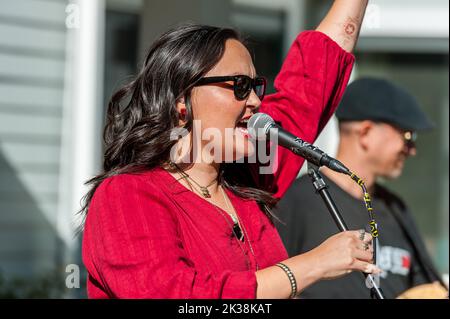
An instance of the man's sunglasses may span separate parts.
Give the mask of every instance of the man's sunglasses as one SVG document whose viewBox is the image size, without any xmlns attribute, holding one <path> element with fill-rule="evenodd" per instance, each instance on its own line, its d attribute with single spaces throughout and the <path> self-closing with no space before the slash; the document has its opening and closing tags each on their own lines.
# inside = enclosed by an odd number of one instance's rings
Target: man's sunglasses
<svg viewBox="0 0 450 319">
<path fill-rule="evenodd" d="M 241 101 L 247 99 L 253 89 L 258 97 L 261 101 L 264 99 L 266 88 L 266 79 L 263 77 L 258 77 L 254 79 L 248 76 L 244 75 L 237 75 L 233 76 L 225 76 L 203 77 L 197 82 L 195 86 L 199 86 L 211 84 L 224 82 L 233 81 L 233 88 L 236 99 Z"/>
<path fill-rule="evenodd" d="M 403 131 L 403 137 L 405 145 L 409 148 L 407 149 L 415 148 L 416 146 L 417 137 L 417 133 L 412 131 Z"/>
</svg>

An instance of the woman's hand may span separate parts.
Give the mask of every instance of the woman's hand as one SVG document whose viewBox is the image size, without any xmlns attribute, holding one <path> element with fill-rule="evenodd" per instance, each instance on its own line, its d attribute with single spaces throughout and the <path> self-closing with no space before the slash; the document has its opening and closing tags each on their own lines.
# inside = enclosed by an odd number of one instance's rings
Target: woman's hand
<svg viewBox="0 0 450 319">
<path fill-rule="evenodd" d="M 306 253 L 300 254 L 283 261 L 284 264 L 290 268 L 296 278 L 297 290 L 299 293 L 315 282 L 326 279 L 333 279 L 344 275 L 354 271 L 376 274 L 382 271 L 372 263 L 373 256 L 372 239 L 371 235 L 363 231 L 364 236 L 361 235 L 360 231 L 346 231 L 335 235 L 324 241 L 321 245 Z M 291 293 L 291 289 L 290 282 L 284 271 L 278 267 L 272 266 L 256 272 L 257 282 L 257 298 L 288 298 Z"/>
<path fill-rule="evenodd" d="M 373 259 L 372 236 L 368 233 L 364 233 L 363 239 L 360 231 L 346 231 L 334 235 L 326 240 L 319 246 L 307 253 L 311 260 L 316 260 L 318 272 L 321 279 L 333 279 L 344 275 L 354 271 L 359 271 L 376 274 L 382 271 L 372 263 Z"/>
</svg>

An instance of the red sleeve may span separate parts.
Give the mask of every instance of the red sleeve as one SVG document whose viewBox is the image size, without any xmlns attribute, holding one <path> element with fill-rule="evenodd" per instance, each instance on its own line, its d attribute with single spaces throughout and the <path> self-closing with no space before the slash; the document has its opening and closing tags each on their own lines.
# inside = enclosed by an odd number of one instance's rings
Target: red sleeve
<svg viewBox="0 0 450 319">
<path fill-rule="evenodd" d="M 266 97 L 261 107 L 260 111 L 268 114 L 285 129 L 308 142 L 313 143 L 334 112 L 343 94 L 350 77 L 354 60 L 354 56 L 344 50 L 335 42 L 325 34 L 317 31 L 305 31 L 299 35 L 293 44 L 275 81 L 276 93 Z M 277 150 L 276 163 L 271 175 L 261 175 L 255 164 L 252 168 L 253 173 L 261 187 L 274 193 L 276 198 L 281 198 L 296 177 L 304 161 L 305 160 L 280 147 Z"/>
<path fill-rule="evenodd" d="M 193 263 L 183 249 L 177 221 L 171 208 L 172 204 L 157 188 L 150 187 L 141 180 L 139 176 L 121 175 L 108 179 L 99 186 L 92 201 L 86 222 L 83 243 L 83 260 L 91 276 L 99 283 L 108 296 L 115 298 L 188 298 L 256 298 L 256 276 L 254 271 L 211 273 L 197 271 Z"/>
</svg>

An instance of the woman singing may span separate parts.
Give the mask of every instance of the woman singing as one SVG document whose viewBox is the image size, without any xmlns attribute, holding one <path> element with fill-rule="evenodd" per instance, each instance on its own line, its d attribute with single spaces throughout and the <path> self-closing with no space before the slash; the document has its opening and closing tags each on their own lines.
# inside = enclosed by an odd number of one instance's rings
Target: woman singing
<svg viewBox="0 0 450 319">
<path fill-rule="evenodd" d="M 265 97 L 265 79 L 257 75 L 251 56 L 236 31 L 208 26 L 184 25 L 162 35 L 151 47 L 140 72 L 134 80 L 116 92 L 109 103 L 105 133 L 104 172 L 90 181 L 92 188 L 86 197 L 83 242 L 83 261 L 88 271 L 88 297 L 95 298 L 291 298 L 316 281 L 338 277 L 355 270 L 373 274 L 379 271 L 372 263 L 371 236 L 363 232 L 350 231 L 334 235 L 310 252 L 289 258 L 272 221 L 271 209 L 296 177 L 303 160 L 284 149 L 276 149 L 276 164 L 270 174 L 259 174 L 259 164 L 241 160 L 256 152 L 248 137 L 246 122 L 253 113 L 260 111 L 268 114 L 287 130 L 312 143 L 335 110 L 348 81 L 354 60 L 352 53 L 368 0 L 336 0 L 328 14 L 316 30 L 301 33 L 294 42 L 275 82 L 277 93 Z M 232 161 L 225 159 L 231 153 Z"/>
</svg>

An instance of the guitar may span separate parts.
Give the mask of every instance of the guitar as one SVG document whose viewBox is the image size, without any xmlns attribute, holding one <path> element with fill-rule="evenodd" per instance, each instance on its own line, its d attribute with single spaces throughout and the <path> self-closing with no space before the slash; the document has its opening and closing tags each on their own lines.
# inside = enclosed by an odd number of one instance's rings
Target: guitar
<svg viewBox="0 0 450 319">
<path fill-rule="evenodd" d="M 423 284 L 409 289 L 399 295 L 396 299 L 449 299 L 449 291 L 438 282 L 435 282 L 427 284 Z"/>
</svg>

